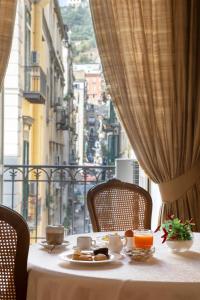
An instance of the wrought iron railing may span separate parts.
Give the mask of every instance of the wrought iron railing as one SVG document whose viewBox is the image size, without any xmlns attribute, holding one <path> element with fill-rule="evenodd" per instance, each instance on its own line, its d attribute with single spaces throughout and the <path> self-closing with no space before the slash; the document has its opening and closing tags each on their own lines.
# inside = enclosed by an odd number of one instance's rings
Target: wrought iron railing
<svg viewBox="0 0 200 300">
<path fill-rule="evenodd" d="M 36 239 L 44 237 L 46 224 L 63 224 L 69 234 L 87 232 L 91 231 L 91 226 L 86 201 L 87 191 L 94 185 L 104 181 L 114 176 L 115 167 L 111 166 L 66 166 L 28 165 L 4 165 L 4 194 L 3 203 L 21 213 L 27 221 L 31 232 L 31 238 Z"/>
</svg>

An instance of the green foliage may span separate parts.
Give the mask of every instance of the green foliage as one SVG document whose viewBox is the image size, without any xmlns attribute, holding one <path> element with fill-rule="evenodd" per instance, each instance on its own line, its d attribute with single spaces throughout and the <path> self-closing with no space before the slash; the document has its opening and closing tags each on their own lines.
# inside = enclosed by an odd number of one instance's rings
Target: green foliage
<svg viewBox="0 0 200 300">
<path fill-rule="evenodd" d="M 91 63 L 93 62 L 89 56 L 88 52 L 95 48 L 96 48 L 96 44 L 91 15 L 89 5 L 86 1 L 84 6 L 80 6 L 76 8 L 72 6 L 62 7 L 61 11 L 64 23 L 68 25 L 69 29 L 70 40 L 72 44 L 73 51 L 73 55 L 75 59 L 75 62 L 86 63 Z"/>
<path fill-rule="evenodd" d="M 101 142 L 101 147 L 102 157 L 103 157 L 107 158 L 108 156 L 108 152 L 107 145 L 105 143 Z"/>
<path fill-rule="evenodd" d="M 91 16 L 90 12 L 89 5 L 83 7 L 81 6 L 77 7 L 79 8 L 74 8 L 73 6 L 69 6 L 62 8 L 61 9 L 62 14 L 64 23 L 68 25 L 69 29 L 71 32 L 71 40 L 74 41 L 94 39 L 94 34 Z"/>
<path fill-rule="evenodd" d="M 75 61 L 73 62 L 78 63 L 84 63 L 82 64 L 92 63 L 92 60 L 87 56 L 89 55 L 87 55 L 83 53 L 84 54 L 81 54 L 73 60 Z"/>
<path fill-rule="evenodd" d="M 46 206 L 47 208 L 51 208 L 51 204 L 55 201 L 53 201 L 53 196 L 48 192 L 46 192 Z"/>
<path fill-rule="evenodd" d="M 187 220 L 184 222 L 182 221 L 178 218 L 173 216 L 169 216 L 169 219 L 164 222 L 161 226 L 161 227 L 166 234 L 166 239 L 169 240 L 191 240 L 192 238 L 192 226 L 195 224 L 191 222 L 193 221 L 191 220 Z"/>
</svg>

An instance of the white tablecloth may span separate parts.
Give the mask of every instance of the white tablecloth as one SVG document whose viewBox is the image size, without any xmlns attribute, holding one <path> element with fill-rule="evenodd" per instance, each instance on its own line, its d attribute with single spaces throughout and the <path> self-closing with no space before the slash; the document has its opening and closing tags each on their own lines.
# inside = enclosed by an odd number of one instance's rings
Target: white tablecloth
<svg viewBox="0 0 200 300">
<path fill-rule="evenodd" d="M 98 265 L 76 265 L 64 262 L 60 259 L 58 250 L 51 254 L 44 250 L 38 245 L 31 246 L 29 256 L 29 268 L 28 291 L 27 300 L 131 300 L 139 300 L 143 299 L 148 300 L 153 300 L 157 299 L 164 300 L 200 300 L 200 234 L 194 234 L 194 242 L 190 251 L 185 253 L 173 254 L 165 244 L 161 244 L 160 233 L 155 235 L 155 243 L 156 251 L 153 258 L 146 262 L 132 262 L 126 257 L 110 264 Z M 72 245 L 65 250 L 70 251 L 70 247 L 76 244 L 76 240 L 77 236 L 70 236 L 68 239 Z M 95 235 L 99 236 L 99 232 Z"/>
</svg>

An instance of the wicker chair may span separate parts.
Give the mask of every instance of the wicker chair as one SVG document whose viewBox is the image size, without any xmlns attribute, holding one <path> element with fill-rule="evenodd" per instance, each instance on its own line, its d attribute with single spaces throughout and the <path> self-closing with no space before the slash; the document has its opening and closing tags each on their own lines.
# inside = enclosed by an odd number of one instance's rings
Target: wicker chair
<svg viewBox="0 0 200 300">
<path fill-rule="evenodd" d="M 22 217 L 16 212 L 6 207 L 0 205 L 0 300 L 26 300 L 27 282 L 27 261 L 29 246 L 29 230 L 26 223 Z"/>
<path fill-rule="evenodd" d="M 116 179 L 112 179 L 104 183 L 97 185 L 89 190 L 87 196 L 87 203 L 92 225 L 94 231 L 116 231 L 132 229 L 151 229 L 152 200 L 150 195 L 147 191 L 140 187 L 134 184 L 126 183 Z"/>
</svg>

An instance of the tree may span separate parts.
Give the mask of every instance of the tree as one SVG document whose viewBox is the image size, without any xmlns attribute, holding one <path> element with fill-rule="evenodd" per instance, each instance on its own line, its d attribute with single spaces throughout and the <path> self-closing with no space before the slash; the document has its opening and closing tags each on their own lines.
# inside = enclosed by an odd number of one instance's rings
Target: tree
<svg viewBox="0 0 200 300">
<path fill-rule="evenodd" d="M 76 8 L 72 7 L 74 6 L 61 7 L 61 11 L 63 18 L 64 23 L 68 25 L 70 32 L 70 39 L 72 44 L 73 50 L 73 57 L 76 62 L 85 63 L 90 63 L 94 62 L 92 58 L 89 55 L 90 50 L 96 47 L 96 42 L 93 27 L 90 11 L 89 5 L 87 1 L 85 1 L 84 5 Z M 77 46 L 77 42 L 81 43 Z"/>
</svg>

